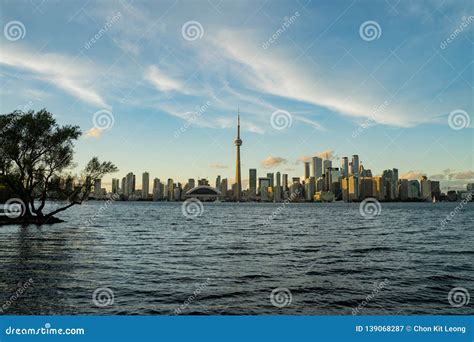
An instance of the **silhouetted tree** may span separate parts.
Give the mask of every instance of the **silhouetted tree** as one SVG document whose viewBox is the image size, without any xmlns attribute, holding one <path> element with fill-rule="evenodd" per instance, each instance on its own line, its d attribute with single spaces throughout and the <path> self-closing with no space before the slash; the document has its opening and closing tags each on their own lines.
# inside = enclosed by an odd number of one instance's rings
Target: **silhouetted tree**
<svg viewBox="0 0 474 342">
<path fill-rule="evenodd" d="M 25 205 L 22 220 L 34 218 L 44 222 L 57 213 L 67 209 L 87 199 L 95 179 L 101 178 L 105 175 L 117 171 L 117 167 L 110 162 L 100 162 L 96 156 L 91 159 L 84 170 L 76 181 L 78 186 L 74 187 L 70 193 L 64 194 L 68 199 L 68 204 L 49 213 L 43 213 L 46 201 L 53 192 L 58 192 L 57 181 L 65 176 L 65 171 L 73 166 L 73 142 L 79 138 L 82 134 L 78 126 L 65 125 L 59 126 L 51 113 L 44 109 L 36 112 L 32 111 L 25 112 L 19 111 L 0 116 L 0 171 L 6 183 Z"/>
</svg>

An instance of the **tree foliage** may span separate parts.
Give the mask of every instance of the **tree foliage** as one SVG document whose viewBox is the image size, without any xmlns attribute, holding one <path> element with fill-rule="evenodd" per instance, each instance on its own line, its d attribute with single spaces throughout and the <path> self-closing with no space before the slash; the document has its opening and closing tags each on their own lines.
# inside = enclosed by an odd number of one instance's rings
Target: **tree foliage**
<svg viewBox="0 0 474 342">
<path fill-rule="evenodd" d="M 68 204 L 47 214 L 43 213 L 46 201 L 61 191 L 65 191 L 57 186 L 58 181 L 65 178 L 68 170 L 74 167 L 73 160 L 74 148 L 73 144 L 82 134 L 79 127 L 70 125 L 59 126 L 51 113 L 43 109 L 37 112 L 31 111 L 26 112 L 18 111 L 0 116 L 0 171 L 6 183 L 25 205 L 24 216 L 29 217 L 35 216 L 47 218 L 87 199 L 95 179 L 101 178 L 106 174 L 117 171 L 116 166 L 110 162 L 100 162 L 97 157 L 93 157 L 79 177 L 75 177 L 76 187 L 69 193 L 63 194 L 69 200 Z"/>
</svg>

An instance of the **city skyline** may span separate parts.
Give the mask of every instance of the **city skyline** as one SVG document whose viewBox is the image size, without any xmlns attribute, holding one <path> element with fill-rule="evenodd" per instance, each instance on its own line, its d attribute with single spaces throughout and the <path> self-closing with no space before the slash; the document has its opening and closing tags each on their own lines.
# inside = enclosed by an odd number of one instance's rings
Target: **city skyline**
<svg viewBox="0 0 474 342">
<path fill-rule="evenodd" d="M 120 2 L 53 5 L 47 1 L 38 5 L 3 3 L 0 17 L 4 33 L 1 37 L 0 68 L 2 101 L 0 105 L 1 112 L 46 108 L 54 114 L 59 123 L 79 125 L 84 134 L 77 144 L 75 159 L 80 170 L 91 155 L 114 161 L 122 172 L 140 174 L 145 171 L 161 179 L 215 178 L 218 174 L 232 179 L 235 165 L 232 142 L 235 137 L 235 108 L 240 108 L 247 149 L 242 150 L 241 170 L 253 168 L 302 176 L 305 161 L 317 154 L 327 155 L 339 166 L 341 156 L 359 155 L 375 175 L 388 168 L 398 168 L 400 175 L 418 179 L 422 174 L 441 181 L 442 186 L 461 189 L 474 180 L 473 145 L 472 60 L 466 52 L 472 45 L 472 11 L 468 3 L 386 3 L 283 3 L 277 7 L 264 3 L 165 3 L 147 4 Z M 453 113 L 468 121 L 463 127 L 453 127 L 450 117 Z M 15 24 L 20 28 L 20 36 L 8 36 L 8 28 Z M 367 37 L 364 26 L 367 22 L 377 35 Z M 102 180 L 110 189 L 112 175 Z M 48 12 L 49 21 L 45 22 L 40 14 Z M 242 183 L 249 182 L 244 171 Z"/>
</svg>

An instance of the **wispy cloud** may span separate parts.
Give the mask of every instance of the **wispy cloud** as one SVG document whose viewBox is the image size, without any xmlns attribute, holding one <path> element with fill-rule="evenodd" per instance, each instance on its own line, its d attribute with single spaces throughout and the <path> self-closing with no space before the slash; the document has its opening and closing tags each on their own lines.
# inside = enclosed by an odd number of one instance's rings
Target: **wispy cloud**
<svg viewBox="0 0 474 342">
<path fill-rule="evenodd" d="M 159 91 L 178 91 L 186 93 L 184 85 L 181 81 L 173 78 L 167 75 L 155 65 L 153 65 L 148 68 L 145 76 L 146 80 L 156 87 Z"/>
<path fill-rule="evenodd" d="M 216 164 L 210 164 L 210 167 L 216 169 L 227 169 L 228 167 L 227 165 L 215 163 Z"/>
<path fill-rule="evenodd" d="M 99 74 L 95 71 L 93 66 L 86 63 L 78 57 L 73 58 L 69 56 L 53 53 L 36 53 L 31 50 L 16 48 L 10 45 L 2 47 L 0 54 L 0 64 L 32 73 L 34 78 L 47 82 L 80 100 L 100 107 L 110 108 L 100 94 L 94 83 L 95 79 L 94 75 Z"/>
</svg>

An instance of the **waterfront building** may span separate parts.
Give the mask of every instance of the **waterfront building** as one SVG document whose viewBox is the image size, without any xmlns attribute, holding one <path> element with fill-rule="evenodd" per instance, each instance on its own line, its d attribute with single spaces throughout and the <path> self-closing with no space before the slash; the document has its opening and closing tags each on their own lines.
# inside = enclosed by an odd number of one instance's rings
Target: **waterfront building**
<svg viewBox="0 0 474 342">
<path fill-rule="evenodd" d="M 431 193 L 431 181 L 427 179 L 427 177 L 423 175 L 420 181 L 421 194 L 421 198 L 425 201 L 430 201 L 432 200 Z"/>
<path fill-rule="evenodd" d="M 305 180 L 305 196 L 307 201 L 312 201 L 314 200 L 314 196 L 316 192 L 316 182 L 315 177 L 311 177 Z"/>
<path fill-rule="evenodd" d="M 304 165 L 305 166 L 304 169 L 304 180 L 305 180 L 309 179 L 310 175 L 310 162 L 305 162 Z"/>
<path fill-rule="evenodd" d="M 288 174 L 283 174 L 282 178 L 282 182 L 283 192 L 288 192 Z"/>
<path fill-rule="evenodd" d="M 258 180 L 258 189 L 260 197 L 260 199 L 262 202 L 271 200 L 270 199 L 270 195 L 269 190 L 271 182 L 270 178 L 266 177 L 260 177 Z"/>
<path fill-rule="evenodd" d="M 358 176 L 359 172 L 359 156 L 357 155 L 353 155 L 352 158 L 352 174 L 356 176 Z"/>
<path fill-rule="evenodd" d="M 273 198 L 275 202 L 278 202 L 282 200 L 282 193 L 281 180 L 281 176 L 280 172 L 277 172 L 276 175 L 276 184 L 274 188 L 273 194 Z"/>
<path fill-rule="evenodd" d="M 418 180 L 409 180 L 408 183 L 408 199 L 412 199 L 412 200 L 421 198 L 420 197 L 420 184 Z"/>
<path fill-rule="evenodd" d="M 249 199 L 254 200 L 256 199 L 257 187 L 257 170 L 255 169 L 249 169 Z"/>
<path fill-rule="evenodd" d="M 313 157 L 312 159 L 313 175 L 315 178 L 316 179 L 317 179 L 322 176 L 322 159 L 318 157 Z"/>
<path fill-rule="evenodd" d="M 349 164 L 348 157 L 343 157 L 341 163 L 341 176 L 344 177 L 348 177 L 349 175 Z"/>
<path fill-rule="evenodd" d="M 221 177 L 222 176 L 218 175 L 215 182 L 215 188 L 218 189 L 220 188 Z"/>
<path fill-rule="evenodd" d="M 119 193 L 119 179 L 113 178 L 112 179 L 112 194 L 115 194 Z"/>
<path fill-rule="evenodd" d="M 431 192 L 431 198 L 434 200 L 439 201 L 441 196 L 440 183 L 439 181 L 431 181 L 431 186 L 430 184 Z"/>
<path fill-rule="evenodd" d="M 144 172 L 142 175 L 142 199 L 146 200 L 147 198 L 148 200 L 149 192 L 149 174 L 148 172 Z"/>
<path fill-rule="evenodd" d="M 407 179 L 400 179 L 399 182 L 399 196 L 400 200 L 404 201 L 408 200 L 409 184 Z"/>
<path fill-rule="evenodd" d="M 199 200 L 202 201 L 215 201 L 222 197 L 222 196 L 221 192 L 217 189 L 207 185 L 200 185 L 186 192 L 185 197 L 186 199 L 190 198 L 194 198 Z M 221 187 L 222 186 L 222 182 L 220 182 Z"/>
<path fill-rule="evenodd" d="M 371 197 L 374 197 L 373 184 L 373 182 L 372 177 L 359 177 L 359 194 L 358 198 L 361 200 Z"/>
<path fill-rule="evenodd" d="M 174 199 L 174 184 L 173 179 L 169 178 L 167 182 L 167 196 L 166 196 L 168 201 L 173 201 Z"/>
<path fill-rule="evenodd" d="M 221 200 L 225 200 L 227 198 L 228 184 L 228 180 L 229 179 L 225 178 L 221 180 L 220 189 L 220 196 Z"/>
<path fill-rule="evenodd" d="M 331 168 L 332 166 L 332 161 L 328 159 L 325 159 L 323 162 L 323 173 L 325 174 L 327 173 L 327 169 Z"/>
<path fill-rule="evenodd" d="M 375 198 L 378 200 L 384 200 L 385 198 L 385 194 L 383 182 L 383 178 L 380 176 L 374 176 L 376 177 L 372 177 L 372 184 L 373 182 L 372 189 L 374 198 Z"/>
</svg>

